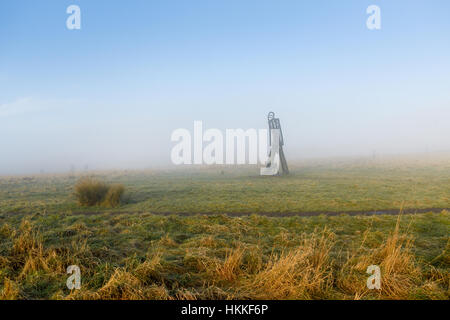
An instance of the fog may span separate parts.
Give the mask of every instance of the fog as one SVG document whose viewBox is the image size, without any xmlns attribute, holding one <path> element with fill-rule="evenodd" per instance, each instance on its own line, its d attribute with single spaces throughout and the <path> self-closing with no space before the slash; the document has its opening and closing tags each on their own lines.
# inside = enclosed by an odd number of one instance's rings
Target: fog
<svg viewBox="0 0 450 320">
<path fill-rule="evenodd" d="M 193 134 L 194 120 L 202 121 L 204 129 L 267 129 L 267 115 L 271 110 L 280 118 L 285 139 L 285 151 L 288 163 L 303 159 L 339 157 L 358 157 L 441 152 L 450 150 L 450 58 L 448 1 L 435 1 L 433 5 L 403 0 L 381 3 L 381 29 L 369 30 L 366 24 L 368 3 L 357 1 L 336 2 L 324 1 L 286 1 L 281 4 L 271 1 L 198 1 L 194 3 L 157 1 L 145 2 L 103 2 L 80 0 L 81 20 L 79 29 L 66 29 L 66 7 L 50 2 L 32 6 L 16 1 L 2 2 L 0 28 L 0 175 L 26 174 L 113 169 L 135 169 L 171 167 L 172 131 L 184 127 Z"/>
<path fill-rule="evenodd" d="M 194 120 L 202 120 L 203 131 L 213 128 L 221 130 L 225 136 L 225 129 L 258 129 L 267 128 L 267 111 L 274 111 L 280 119 L 285 141 L 285 152 L 289 163 L 302 159 L 340 157 L 375 157 L 393 155 L 450 151 L 450 127 L 448 123 L 450 113 L 448 108 L 440 107 L 415 108 L 410 113 L 396 112 L 394 108 L 384 114 L 376 107 L 363 109 L 357 112 L 341 107 L 331 111 L 320 110 L 320 106 L 310 104 L 309 108 L 301 107 L 297 110 L 292 105 L 273 107 L 256 107 L 240 113 L 227 112 L 226 106 L 220 108 L 220 112 L 198 112 L 177 114 L 177 109 L 173 107 L 173 112 L 165 112 L 163 106 L 157 114 L 141 112 L 142 108 L 124 110 L 120 108 L 106 110 L 97 106 L 103 112 L 91 114 L 91 118 L 75 122 L 71 120 L 80 113 L 77 101 L 67 102 L 64 108 L 60 107 L 64 102 L 54 102 L 39 103 L 29 99 L 23 113 L 8 114 L 1 117 L 2 125 L 0 129 L 2 156 L 0 160 L 0 171 L 1 175 L 14 174 L 27 174 L 112 169 L 136 169 L 172 167 L 170 155 L 172 148 L 178 143 L 170 141 L 174 129 L 185 128 L 194 136 Z M 81 114 L 89 114 L 84 108 Z M 25 106 L 23 100 L 20 105 Z"/>
</svg>

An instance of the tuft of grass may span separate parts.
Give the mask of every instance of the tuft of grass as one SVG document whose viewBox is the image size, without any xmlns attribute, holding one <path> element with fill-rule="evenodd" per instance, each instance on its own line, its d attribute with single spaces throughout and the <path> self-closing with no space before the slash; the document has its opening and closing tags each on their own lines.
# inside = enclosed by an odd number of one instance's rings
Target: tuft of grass
<svg viewBox="0 0 450 320">
<path fill-rule="evenodd" d="M 17 285 L 14 281 L 12 281 L 7 278 L 5 278 L 3 288 L 0 292 L 0 300 L 16 300 L 21 298 L 19 289 Z"/>
<path fill-rule="evenodd" d="M 115 184 L 108 187 L 108 190 L 102 201 L 102 206 L 110 208 L 116 207 L 120 205 L 125 189 L 123 185 L 119 184 Z"/>
<path fill-rule="evenodd" d="M 224 261 L 222 262 L 216 263 L 215 269 L 215 273 L 219 279 L 226 281 L 231 282 L 236 279 L 236 277 L 240 274 L 241 270 L 242 259 L 244 255 L 244 249 L 237 247 L 239 248 L 229 250 Z"/>
<path fill-rule="evenodd" d="M 377 291 L 375 295 L 389 299 L 408 299 L 411 290 L 416 284 L 421 283 L 422 273 L 416 262 L 415 256 L 412 251 L 413 247 L 413 240 L 411 235 L 407 231 L 400 232 L 400 216 L 399 216 L 394 230 L 382 244 L 374 249 L 367 251 L 362 250 L 365 238 L 361 247 L 348 260 L 343 269 L 341 269 L 338 283 L 341 288 L 353 295 L 355 299 L 360 299 L 374 292 L 366 287 L 363 280 L 367 277 L 366 270 L 371 265 L 376 265 L 380 267 L 382 276 L 381 289 Z"/>
<path fill-rule="evenodd" d="M 79 205 L 84 206 L 95 206 L 99 205 L 110 208 L 119 206 L 125 190 L 124 186 L 120 184 L 109 185 L 103 182 L 89 177 L 85 177 L 80 179 L 75 186 L 75 195 L 78 201 Z"/>
<path fill-rule="evenodd" d="M 316 233 L 304 238 L 299 246 L 292 250 L 278 254 L 272 254 L 265 267 L 253 278 L 248 287 L 248 295 L 255 299 L 310 299 L 324 296 L 330 286 L 331 266 L 329 253 L 333 245 L 334 234 L 325 230 L 321 233 Z"/>
<path fill-rule="evenodd" d="M 93 206 L 101 204 L 105 198 L 108 191 L 108 185 L 103 182 L 90 178 L 86 177 L 81 179 L 76 183 L 75 188 L 75 195 L 78 201 L 81 206 Z"/>
</svg>

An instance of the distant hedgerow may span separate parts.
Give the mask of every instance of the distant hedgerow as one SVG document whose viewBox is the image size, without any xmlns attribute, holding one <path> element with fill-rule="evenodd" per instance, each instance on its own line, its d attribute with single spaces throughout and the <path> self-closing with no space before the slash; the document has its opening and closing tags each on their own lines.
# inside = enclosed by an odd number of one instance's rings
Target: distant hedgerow
<svg viewBox="0 0 450 320">
<path fill-rule="evenodd" d="M 77 199 L 79 204 L 83 206 L 95 206 L 99 205 L 107 207 L 114 207 L 119 206 L 125 189 L 123 185 L 119 184 L 109 185 L 103 182 L 92 178 L 87 177 L 81 179 L 76 183 L 75 188 L 75 195 Z"/>
</svg>

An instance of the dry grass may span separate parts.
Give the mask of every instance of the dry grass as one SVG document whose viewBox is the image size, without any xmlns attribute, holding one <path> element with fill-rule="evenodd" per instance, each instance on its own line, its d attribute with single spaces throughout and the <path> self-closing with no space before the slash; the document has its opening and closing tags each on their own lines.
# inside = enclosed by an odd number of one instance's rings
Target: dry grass
<svg viewBox="0 0 450 320">
<path fill-rule="evenodd" d="M 368 251 L 363 250 L 363 243 L 359 249 L 349 258 L 340 272 L 337 282 L 340 288 L 353 295 L 355 299 L 360 299 L 368 295 L 373 296 L 373 292 L 378 298 L 395 299 L 405 299 L 409 298 L 411 289 L 421 283 L 421 279 L 422 273 L 416 262 L 415 256 L 412 252 L 413 244 L 413 240 L 410 234 L 406 233 L 401 233 L 399 228 L 401 216 L 399 216 L 394 230 L 382 244 L 381 246 Z M 381 285 L 381 289 L 377 291 L 369 290 L 363 280 L 368 278 L 366 271 L 370 265 L 376 265 L 380 267 L 382 276 Z"/>
<path fill-rule="evenodd" d="M 214 274 L 221 280 L 230 282 L 234 281 L 241 272 L 241 266 L 242 260 L 244 253 L 244 249 L 239 247 L 231 250 L 229 250 L 224 261 L 219 260 L 218 262 L 216 261 L 214 269 Z"/>
<path fill-rule="evenodd" d="M 125 190 L 124 186 L 120 184 L 109 185 L 101 181 L 88 177 L 84 177 L 77 182 L 75 186 L 75 195 L 78 201 L 79 205 L 84 206 L 95 206 L 100 205 L 106 207 L 111 208 L 119 206 Z"/>
<path fill-rule="evenodd" d="M 0 300 L 16 300 L 21 298 L 17 284 L 7 278 L 5 278 L 3 288 L 0 292 Z"/>
<path fill-rule="evenodd" d="M 98 205 L 102 203 L 108 191 L 108 185 L 103 182 L 90 178 L 86 177 L 81 179 L 76 183 L 75 188 L 75 195 L 78 201 L 81 206 L 93 206 Z"/>
<path fill-rule="evenodd" d="M 180 238 L 176 241 L 166 233 L 152 241 L 145 256 L 136 253 L 127 255 L 124 260 L 117 260 L 120 255 L 116 248 L 98 247 L 92 248 L 88 241 L 95 234 L 88 223 L 75 222 L 61 233 L 66 237 L 73 236 L 77 239 L 62 245 L 62 241 L 50 245 L 46 240 L 46 233 L 29 220 L 25 218 L 17 228 L 4 224 L 0 229 L 5 245 L 0 248 L 0 299 L 33 299 L 37 298 L 68 299 L 133 299 L 359 299 L 449 299 L 450 276 L 445 264 L 448 258 L 446 250 L 438 257 L 440 268 L 428 265 L 425 271 L 414 253 L 414 241 L 411 230 L 400 227 L 400 218 L 390 233 L 379 244 L 371 243 L 376 234 L 370 228 L 365 231 L 360 241 L 351 243 L 352 250 L 342 250 L 343 239 L 327 228 L 317 229 L 312 232 L 295 235 L 284 229 L 273 235 L 273 243 L 283 242 L 285 247 L 274 248 L 267 253 L 268 246 L 261 237 L 254 245 L 244 241 L 240 236 L 233 235 L 233 241 L 220 247 L 218 237 L 202 235 L 199 240 L 179 245 Z M 67 265 L 79 264 L 82 272 L 82 289 L 69 291 L 65 286 Z M 367 290 L 367 267 L 374 264 L 380 266 L 382 273 L 381 290 Z M 255 232 L 250 225 L 244 226 L 243 219 L 220 218 L 218 222 L 226 221 L 230 228 L 248 233 Z M 188 221 L 166 218 L 165 223 L 174 222 L 179 229 L 181 223 L 190 226 Z M 123 225 L 141 227 L 126 218 Z M 117 223 L 120 219 L 114 217 L 113 223 Z M 169 251 L 177 254 L 168 256 Z"/>
<path fill-rule="evenodd" d="M 334 235 L 325 230 L 320 234 L 313 234 L 305 238 L 302 242 L 296 249 L 278 254 L 272 254 L 269 260 L 262 269 L 251 280 L 248 284 L 247 293 L 249 297 L 257 299 L 307 299 L 325 297 L 330 285 L 331 267 L 331 262 L 329 257 L 329 253 L 333 244 Z"/>
<path fill-rule="evenodd" d="M 109 186 L 108 190 L 102 201 L 102 206 L 110 208 L 113 208 L 119 206 L 125 190 L 124 186 L 120 184 L 115 184 L 110 186 Z"/>
</svg>

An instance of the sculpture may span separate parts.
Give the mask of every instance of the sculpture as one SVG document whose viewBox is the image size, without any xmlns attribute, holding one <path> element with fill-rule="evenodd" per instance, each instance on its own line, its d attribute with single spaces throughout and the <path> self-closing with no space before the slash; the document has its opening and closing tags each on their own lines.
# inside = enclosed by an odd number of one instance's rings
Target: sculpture
<svg viewBox="0 0 450 320">
<path fill-rule="evenodd" d="M 274 112 L 270 112 L 268 115 L 269 133 L 269 142 L 270 148 L 269 152 L 268 159 L 265 167 L 261 168 L 260 173 L 262 175 L 272 176 L 277 175 L 285 175 L 289 174 L 289 171 L 286 159 L 283 151 L 284 141 L 279 118 L 275 118 Z"/>
</svg>

